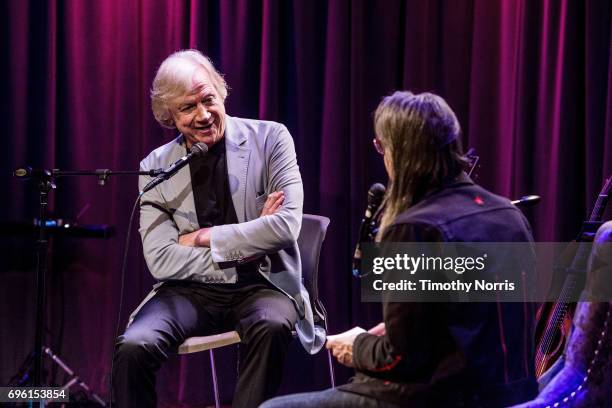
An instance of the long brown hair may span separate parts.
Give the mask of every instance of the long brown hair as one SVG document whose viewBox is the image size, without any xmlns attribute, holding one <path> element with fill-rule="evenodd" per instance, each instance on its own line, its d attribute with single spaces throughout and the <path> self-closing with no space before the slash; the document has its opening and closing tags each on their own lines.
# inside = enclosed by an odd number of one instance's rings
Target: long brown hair
<svg viewBox="0 0 612 408">
<path fill-rule="evenodd" d="M 414 94 L 406 91 L 397 91 L 383 99 L 375 111 L 374 124 L 376 135 L 384 149 L 390 178 L 385 199 L 385 210 L 381 224 L 381 234 L 399 214 L 420 200 L 429 191 L 441 186 L 447 180 L 454 178 L 465 168 L 466 160 L 463 155 L 460 137 L 461 129 L 455 114 L 444 100 L 439 96 L 429 93 Z"/>
</svg>

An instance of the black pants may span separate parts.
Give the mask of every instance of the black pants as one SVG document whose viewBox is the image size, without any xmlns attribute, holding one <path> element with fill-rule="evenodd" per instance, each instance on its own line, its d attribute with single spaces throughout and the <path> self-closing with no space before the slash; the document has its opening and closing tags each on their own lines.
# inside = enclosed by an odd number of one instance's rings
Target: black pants
<svg viewBox="0 0 612 408">
<path fill-rule="evenodd" d="M 155 373 L 170 354 L 188 337 L 214 334 L 230 330 L 237 330 L 242 340 L 240 348 L 239 374 L 233 403 L 233 407 L 255 407 L 275 394 L 280 384 L 284 359 L 291 337 L 291 331 L 297 319 L 297 313 L 291 300 L 282 293 L 263 284 L 258 284 L 235 288 L 195 284 L 167 283 L 141 308 L 124 334 L 117 339 L 114 356 L 113 389 L 117 408 L 144 408 L 156 406 Z"/>
</svg>

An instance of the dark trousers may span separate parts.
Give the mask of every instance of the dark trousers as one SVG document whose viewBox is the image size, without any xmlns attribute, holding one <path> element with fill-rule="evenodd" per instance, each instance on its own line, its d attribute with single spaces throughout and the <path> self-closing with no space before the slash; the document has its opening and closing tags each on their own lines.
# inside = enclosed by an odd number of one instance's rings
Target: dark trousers
<svg viewBox="0 0 612 408">
<path fill-rule="evenodd" d="M 163 285 L 153 297 L 143 305 L 124 334 L 117 339 L 114 356 L 113 391 L 117 408 L 143 408 L 156 407 L 155 374 L 170 353 L 176 352 L 180 344 L 188 337 L 214 334 L 230 330 L 237 330 L 241 338 L 238 380 L 233 402 L 233 407 L 255 407 L 275 394 L 281 382 L 282 368 L 288 345 L 292 338 L 291 331 L 297 319 L 297 313 L 291 300 L 282 293 L 263 284 L 231 289 L 194 284 L 167 283 Z"/>
<path fill-rule="evenodd" d="M 337 388 L 331 388 L 321 391 L 286 395 L 269 400 L 260 406 L 260 408 L 309 408 L 313 407 L 320 408 L 352 408 L 356 407 L 363 408 L 399 408 L 402 406 L 379 400 L 372 397 L 343 391 Z"/>
</svg>

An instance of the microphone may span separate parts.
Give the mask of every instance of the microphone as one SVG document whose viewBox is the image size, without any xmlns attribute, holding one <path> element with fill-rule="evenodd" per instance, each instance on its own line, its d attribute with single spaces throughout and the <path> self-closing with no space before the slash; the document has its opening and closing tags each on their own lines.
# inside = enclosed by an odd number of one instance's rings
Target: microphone
<svg viewBox="0 0 612 408">
<path fill-rule="evenodd" d="M 537 195 L 527 195 L 515 200 L 511 201 L 511 204 L 521 208 L 528 208 L 538 204 L 541 199 L 541 197 Z"/>
<path fill-rule="evenodd" d="M 34 168 L 27 166 L 29 167 L 20 168 L 16 169 L 13 173 L 14 177 L 20 178 L 26 180 L 33 178 L 38 179 L 44 179 L 49 178 L 57 171 L 54 169 L 44 169 Z"/>
<path fill-rule="evenodd" d="M 162 171 L 162 173 L 147 184 L 139 194 L 141 196 L 146 192 L 152 189 L 159 184 L 175 175 L 179 170 L 188 164 L 192 160 L 196 157 L 202 156 L 208 152 L 208 146 L 204 143 L 200 142 L 192 146 L 190 150 L 190 153 L 184 156 L 175 162 L 166 169 Z"/>
<path fill-rule="evenodd" d="M 368 242 L 373 240 L 372 233 L 376 223 L 373 219 L 381 204 L 386 190 L 385 186 L 380 183 L 375 183 L 370 188 L 368 192 L 366 210 L 360 226 L 358 240 L 353 257 L 352 272 L 355 277 L 360 277 L 360 269 L 362 253 L 361 252 L 361 242 Z"/>
</svg>

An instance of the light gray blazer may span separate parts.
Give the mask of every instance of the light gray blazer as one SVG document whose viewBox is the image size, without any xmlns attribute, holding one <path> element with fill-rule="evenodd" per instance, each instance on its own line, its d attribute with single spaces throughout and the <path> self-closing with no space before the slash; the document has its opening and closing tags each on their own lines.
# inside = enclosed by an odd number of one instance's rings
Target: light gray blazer
<svg viewBox="0 0 612 408">
<path fill-rule="evenodd" d="M 165 280 L 187 280 L 205 283 L 234 283 L 237 277 L 235 265 L 257 259 L 259 272 L 293 301 L 300 317 L 295 328 L 304 348 L 313 355 L 322 347 L 325 337 L 324 329 L 314 326 L 309 296 L 302 283 L 300 254 L 296 242 L 301 226 L 303 199 L 303 188 L 292 138 L 285 126 L 276 122 L 243 119 L 226 116 L 225 142 L 229 185 L 238 223 L 213 227 L 211 231 L 211 248 L 180 246 L 177 236 L 199 229 L 194 200 L 189 166 L 185 166 L 173 177 L 143 195 L 140 210 L 140 234 L 142 239 L 144 256 L 151 273 L 160 282 L 140 305 L 145 303 Z M 181 135 L 172 141 L 154 150 L 140 164 L 140 170 L 165 168 L 186 154 L 185 140 Z M 273 215 L 259 216 L 269 193 L 284 190 L 285 200 L 279 211 Z M 141 176 L 138 183 L 141 190 L 150 180 L 150 176 Z"/>
</svg>

